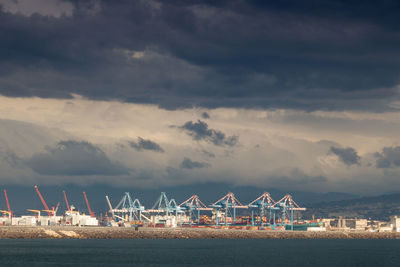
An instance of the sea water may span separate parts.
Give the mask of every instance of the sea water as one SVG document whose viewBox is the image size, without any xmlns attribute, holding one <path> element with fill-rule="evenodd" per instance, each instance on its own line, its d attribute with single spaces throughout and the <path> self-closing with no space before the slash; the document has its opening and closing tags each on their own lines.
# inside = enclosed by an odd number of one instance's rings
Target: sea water
<svg viewBox="0 0 400 267">
<path fill-rule="evenodd" d="M 11 239 L 2 239 L 0 243 L 0 266 L 7 266 L 314 266 L 400 266 L 400 240 L 302 240 L 242 239 L 233 240 L 215 239 L 190 240 L 156 239 L 144 239 L 122 240 L 114 239 L 104 240 L 40 239 L 23 239 L 19 240 Z"/>
</svg>

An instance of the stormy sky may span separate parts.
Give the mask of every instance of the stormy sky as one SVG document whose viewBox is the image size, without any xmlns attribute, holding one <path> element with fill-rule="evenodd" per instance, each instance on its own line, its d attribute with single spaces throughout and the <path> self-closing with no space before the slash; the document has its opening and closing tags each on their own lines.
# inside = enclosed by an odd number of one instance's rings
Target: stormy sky
<svg viewBox="0 0 400 267">
<path fill-rule="evenodd" d="M 356 193 L 368 195 L 400 191 L 400 18 L 400 3 L 396 1 L 314 0 L 296 1 L 194 1 L 20 0 L 0 0 L 0 185 L 53 185 L 74 184 L 88 187 L 103 184 L 119 187 L 152 188 L 218 183 L 295 191 Z"/>
</svg>

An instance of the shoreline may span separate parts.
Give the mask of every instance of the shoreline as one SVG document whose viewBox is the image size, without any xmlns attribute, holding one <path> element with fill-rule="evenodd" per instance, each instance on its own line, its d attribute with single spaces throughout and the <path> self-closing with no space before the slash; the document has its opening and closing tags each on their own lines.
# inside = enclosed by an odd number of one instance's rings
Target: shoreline
<svg viewBox="0 0 400 267">
<path fill-rule="evenodd" d="M 191 228 L 141 228 L 137 231 L 133 228 L 90 227 L 52 226 L 36 227 L 14 226 L 2 226 L 0 229 L 0 239 L 400 239 L 400 233 L 392 232 L 353 232 L 335 231 L 319 232 L 293 231 L 276 231 L 254 230 L 246 230 Z"/>
</svg>

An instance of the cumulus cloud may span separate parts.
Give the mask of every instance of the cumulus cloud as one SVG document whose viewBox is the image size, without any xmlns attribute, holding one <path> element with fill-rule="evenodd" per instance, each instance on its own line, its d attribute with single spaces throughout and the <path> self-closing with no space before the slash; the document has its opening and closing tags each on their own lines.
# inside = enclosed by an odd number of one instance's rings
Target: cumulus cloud
<svg viewBox="0 0 400 267">
<path fill-rule="evenodd" d="M 200 120 L 196 122 L 188 121 L 183 126 L 178 127 L 186 131 L 186 133 L 190 136 L 195 140 L 204 140 L 218 146 L 222 146 L 226 145 L 231 147 L 236 145 L 238 141 L 238 136 L 227 136 L 222 132 L 218 130 L 210 129 L 208 126 L 208 124 Z"/>
<path fill-rule="evenodd" d="M 378 168 L 366 166 L 370 162 L 375 163 L 374 152 L 384 155 L 382 147 L 396 148 L 400 129 L 400 117 L 398 112 L 371 113 L 367 112 L 300 112 L 296 110 L 266 110 L 224 109 L 202 110 L 213 114 L 205 129 L 204 138 L 197 142 L 193 141 L 196 131 L 189 135 L 189 131 L 180 127 L 189 121 L 193 125 L 203 125 L 196 120 L 201 114 L 198 108 L 179 110 L 163 110 L 154 105 L 146 105 L 108 101 L 95 101 L 79 97 L 67 100 L 35 98 L 16 98 L 0 96 L 0 181 L 4 184 L 61 184 L 72 183 L 82 185 L 107 183 L 117 187 L 155 188 L 213 182 L 264 188 L 274 187 L 286 190 L 355 192 L 363 194 L 377 194 L 400 189 L 399 169 L 392 160 L 391 168 Z M 351 147 L 363 158 L 346 169 L 336 153 L 330 152 L 331 147 L 343 149 Z M 228 136 L 235 135 L 240 136 L 240 144 L 233 147 L 225 145 L 217 146 L 209 139 L 214 135 L 206 134 L 211 130 L 219 131 Z M 139 144 L 138 136 L 145 140 L 150 139 L 163 147 L 164 153 L 149 152 L 137 152 L 126 140 Z M 70 156 L 59 156 L 64 152 L 56 146 L 62 140 L 85 140 L 91 145 L 75 144 L 66 145 Z M 180 168 L 185 156 L 189 159 L 183 166 L 200 166 L 188 163 L 212 164 L 207 168 Z M 91 155 L 90 145 L 104 152 L 104 157 Z M 93 172 L 93 166 L 108 174 L 86 175 Z M 94 165 L 93 159 L 102 163 Z M 111 170 L 102 170 L 105 165 Z M 115 175 L 123 171 L 128 174 Z"/>
<path fill-rule="evenodd" d="M 201 168 L 210 167 L 211 165 L 209 163 L 194 161 L 189 158 L 185 157 L 180 165 L 181 168 L 184 169 L 190 169 Z"/>
<path fill-rule="evenodd" d="M 359 165 L 360 163 L 360 159 L 361 159 L 358 155 L 357 151 L 353 148 L 349 147 L 345 148 L 339 148 L 331 146 L 330 150 L 333 154 L 337 155 L 342 162 L 348 166 L 356 164 Z"/>
<path fill-rule="evenodd" d="M 140 137 L 138 137 L 138 141 L 137 142 L 131 141 L 129 142 L 130 146 L 138 151 L 146 150 L 158 152 L 163 153 L 164 151 L 164 150 L 160 145 L 153 141 L 144 139 Z"/>
<path fill-rule="evenodd" d="M 376 159 L 376 167 L 379 168 L 390 168 L 399 167 L 400 165 L 400 146 L 396 146 L 398 147 L 384 147 L 380 153 L 376 152 L 374 155 Z"/>
<path fill-rule="evenodd" d="M 129 174 L 128 169 L 122 165 L 116 162 L 112 162 L 107 156 L 102 149 L 88 142 L 68 140 L 69 141 L 61 141 L 54 147 L 47 147 L 46 152 L 34 154 L 26 163 L 36 172 L 43 175 L 79 176 L 98 175 L 112 176 Z"/>
</svg>

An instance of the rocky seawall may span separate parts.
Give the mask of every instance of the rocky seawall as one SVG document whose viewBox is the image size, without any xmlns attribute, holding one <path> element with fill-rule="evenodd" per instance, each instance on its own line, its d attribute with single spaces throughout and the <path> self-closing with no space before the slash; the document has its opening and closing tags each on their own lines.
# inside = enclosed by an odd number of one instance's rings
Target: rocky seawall
<svg viewBox="0 0 400 267">
<path fill-rule="evenodd" d="M 400 233 L 353 232 L 323 232 L 281 231 L 245 230 L 210 229 L 206 228 L 199 229 L 197 228 L 141 228 L 137 231 L 133 228 L 89 227 L 6 227 L 0 227 L 0 239 L 46 239 L 50 238 L 81 239 L 400 239 Z"/>
</svg>

